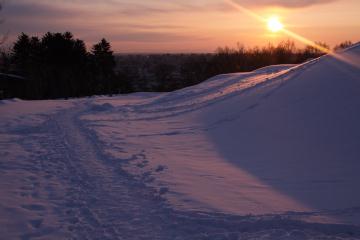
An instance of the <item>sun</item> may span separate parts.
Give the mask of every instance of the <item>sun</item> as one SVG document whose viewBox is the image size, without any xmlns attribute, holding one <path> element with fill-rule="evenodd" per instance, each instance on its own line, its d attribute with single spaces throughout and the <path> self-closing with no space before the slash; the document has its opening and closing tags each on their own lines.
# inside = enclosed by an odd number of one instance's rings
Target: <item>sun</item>
<svg viewBox="0 0 360 240">
<path fill-rule="evenodd" d="M 267 26 L 268 30 L 274 33 L 276 33 L 284 29 L 284 25 L 280 22 L 279 18 L 275 16 L 272 17 L 267 20 Z"/>
</svg>

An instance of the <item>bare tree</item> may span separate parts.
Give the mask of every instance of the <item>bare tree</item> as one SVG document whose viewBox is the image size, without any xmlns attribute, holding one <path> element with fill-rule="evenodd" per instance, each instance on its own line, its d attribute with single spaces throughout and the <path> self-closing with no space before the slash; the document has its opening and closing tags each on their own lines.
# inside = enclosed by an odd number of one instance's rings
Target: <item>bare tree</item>
<svg viewBox="0 0 360 240">
<path fill-rule="evenodd" d="M 3 45 L 6 41 L 8 37 L 8 33 L 5 34 L 0 37 L 0 45 Z M 3 9 L 3 4 L 4 3 L 0 2 L 0 11 L 4 10 Z M 3 19 L 0 19 L 0 23 L 1 25 L 4 21 Z"/>
</svg>

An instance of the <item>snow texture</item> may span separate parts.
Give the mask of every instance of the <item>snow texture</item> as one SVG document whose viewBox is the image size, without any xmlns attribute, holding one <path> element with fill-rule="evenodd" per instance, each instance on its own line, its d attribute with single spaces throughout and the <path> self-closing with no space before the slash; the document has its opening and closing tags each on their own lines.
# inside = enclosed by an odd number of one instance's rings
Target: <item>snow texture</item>
<svg viewBox="0 0 360 240">
<path fill-rule="evenodd" d="M 195 86 L 169 93 L 141 93 L 119 96 L 50 101 L 25 101 L 17 99 L 0 101 L 0 239 L 302 239 L 360 239 L 360 124 L 360 45 L 334 55 L 327 56 L 299 65 L 282 65 L 266 67 L 253 72 L 221 75 Z"/>
</svg>

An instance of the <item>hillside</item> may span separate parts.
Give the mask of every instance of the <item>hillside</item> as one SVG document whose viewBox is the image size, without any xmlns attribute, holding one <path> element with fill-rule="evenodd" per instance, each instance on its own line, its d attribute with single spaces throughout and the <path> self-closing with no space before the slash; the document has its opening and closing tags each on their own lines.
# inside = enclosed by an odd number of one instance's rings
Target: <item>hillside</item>
<svg viewBox="0 0 360 240">
<path fill-rule="evenodd" d="M 291 65 L 270 66 L 253 72 L 219 75 L 195 86 L 169 93 L 140 93 L 128 95 L 52 101 L 35 101 L 7 100 L 0 103 L 1 171 L 0 180 L 5 187 L 1 188 L 0 213 L 3 228 L 0 232 L 4 237 L 13 238 L 21 233 L 23 238 L 38 237 L 62 238 L 66 236 L 94 239 L 112 239 L 120 235 L 128 239 L 281 239 L 360 239 L 360 191 L 358 185 L 360 181 L 360 44 L 333 56 L 325 56 L 297 66 Z"/>
</svg>

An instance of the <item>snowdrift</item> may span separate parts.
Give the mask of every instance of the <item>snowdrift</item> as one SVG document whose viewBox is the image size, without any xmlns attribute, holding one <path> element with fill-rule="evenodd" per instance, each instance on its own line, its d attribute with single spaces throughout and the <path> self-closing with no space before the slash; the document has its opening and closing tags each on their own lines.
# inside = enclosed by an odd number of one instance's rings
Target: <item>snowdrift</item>
<svg viewBox="0 0 360 240">
<path fill-rule="evenodd" d="M 360 46 L 356 45 L 333 56 L 325 56 L 300 65 L 282 65 L 266 67 L 253 72 L 228 74 L 216 76 L 198 85 L 170 93 L 140 93 L 110 97 L 101 96 L 92 98 L 46 101 L 24 101 L 16 99 L 0 101 L 0 180 L 3 186 L 0 190 L 0 221 L 3 227 L 1 233 L 6 239 L 33 238 L 62 239 L 66 238 L 113 239 L 118 237 L 164 239 L 316 239 L 358 239 L 360 235 L 360 96 Z"/>
<path fill-rule="evenodd" d="M 268 200 L 277 202 L 278 206 L 273 202 L 264 202 L 264 196 L 268 195 L 260 190 L 253 198 L 263 206 L 268 204 L 278 210 L 287 208 L 291 211 L 310 211 L 318 211 L 335 210 L 358 207 L 360 200 L 360 192 L 358 188 L 360 164 L 360 129 L 359 125 L 360 115 L 360 70 L 352 65 L 330 56 L 327 56 L 308 66 L 304 65 L 302 69 L 294 68 L 291 74 L 279 76 L 275 79 L 266 82 L 261 86 L 256 87 L 246 94 L 235 97 L 223 104 L 219 104 L 202 116 L 204 120 L 212 118 L 215 113 L 228 116 L 220 118 L 214 117 L 215 121 L 214 128 L 206 132 L 223 159 L 255 178 L 281 195 L 284 202 L 276 198 Z M 360 56 L 360 50 L 359 46 L 348 51 L 346 58 L 352 60 L 351 55 Z"/>
<path fill-rule="evenodd" d="M 151 185 L 158 187 L 162 194 L 177 207 L 194 210 L 215 211 L 240 214 L 267 214 L 297 212 L 299 216 L 311 221 L 352 222 L 359 220 L 360 192 L 358 185 L 360 181 L 360 71 L 359 67 L 360 45 L 339 53 L 337 57 L 325 56 L 297 66 L 292 65 L 272 66 L 252 72 L 221 75 L 213 78 L 201 84 L 171 93 L 142 96 L 124 96 L 113 99 L 97 99 L 95 104 L 111 103 L 114 108 L 101 114 L 85 116 L 89 124 L 102 142 L 111 143 L 106 151 L 114 157 L 120 159 L 131 159 L 128 163 L 128 170 Z M 114 150 L 114 146 L 118 147 L 121 151 Z"/>
<path fill-rule="evenodd" d="M 121 237 L 134 239 L 360 239 L 360 125 L 360 46 L 357 45 L 334 56 L 326 56 L 297 66 L 289 65 L 270 66 L 253 72 L 219 75 L 198 85 L 170 93 L 141 93 L 111 97 L 100 96 L 92 98 L 46 101 L 24 101 L 16 99 L 0 101 L 0 225 L 0 235 L 7 239 L 27 239 L 31 238 L 54 239 L 115 239 Z"/>
</svg>

